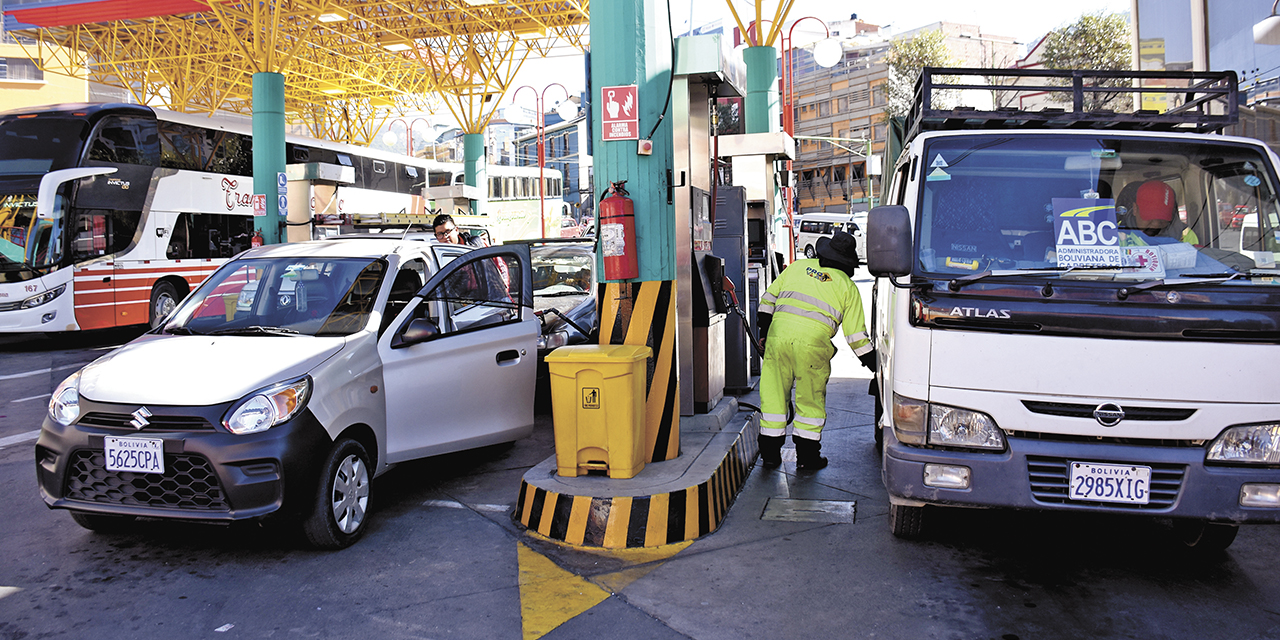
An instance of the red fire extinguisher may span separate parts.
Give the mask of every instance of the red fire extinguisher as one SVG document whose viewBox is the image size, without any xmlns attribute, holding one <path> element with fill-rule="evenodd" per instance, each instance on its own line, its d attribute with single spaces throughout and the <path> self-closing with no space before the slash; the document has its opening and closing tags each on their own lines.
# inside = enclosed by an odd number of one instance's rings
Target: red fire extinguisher
<svg viewBox="0 0 1280 640">
<path fill-rule="evenodd" d="M 255 230 L 254 234 L 251 239 L 251 248 L 257 248 L 263 246 L 264 239 L 262 235 L 260 230 Z"/>
<path fill-rule="evenodd" d="M 637 278 L 639 274 L 636 249 L 634 211 L 633 201 L 626 196 L 625 180 L 612 183 L 605 198 L 600 202 L 599 221 L 600 245 L 606 280 L 621 280 Z"/>
</svg>

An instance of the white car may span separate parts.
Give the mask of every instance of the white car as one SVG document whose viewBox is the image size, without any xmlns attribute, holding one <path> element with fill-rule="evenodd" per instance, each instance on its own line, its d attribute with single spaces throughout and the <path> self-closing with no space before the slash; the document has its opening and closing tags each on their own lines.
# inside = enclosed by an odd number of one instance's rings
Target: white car
<svg viewBox="0 0 1280 640">
<path fill-rule="evenodd" d="M 293 518 L 316 548 L 342 548 L 356 541 L 365 529 L 372 478 L 407 460 L 519 439 L 531 433 L 540 320 L 534 315 L 529 247 L 516 245 L 479 249 L 398 239 L 343 239 L 268 246 L 245 252 L 214 273 L 155 330 L 84 367 L 56 388 L 35 451 L 41 495 L 50 507 L 68 509 L 79 524 L 93 530 L 116 528 L 137 516 L 220 522 L 278 516 Z"/>
</svg>

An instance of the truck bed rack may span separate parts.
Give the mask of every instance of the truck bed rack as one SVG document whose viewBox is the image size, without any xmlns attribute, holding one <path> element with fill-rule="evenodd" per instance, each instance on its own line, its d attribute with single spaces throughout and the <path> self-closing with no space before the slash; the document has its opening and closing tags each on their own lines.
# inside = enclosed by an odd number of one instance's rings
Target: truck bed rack
<svg viewBox="0 0 1280 640">
<path fill-rule="evenodd" d="M 1197 72 L 955 68 L 925 67 L 917 83 L 914 102 L 906 120 L 908 141 L 923 131 L 970 129 L 1098 129 L 1214 133 L 1236 123 L 1238 115 L 1238 85 L 1234 71 Z M 975 92 L 989 92 L 991 105 L 1009 105 L 985 109 L 968 106 L 945 107 L 944 103 L 986 102 L 985 94 Z M 1164 102 L 1164 109 L 1133 109 L 1128 107 L 1143 104 L 1144 97 L 1150 102 Z"/>
</svg>

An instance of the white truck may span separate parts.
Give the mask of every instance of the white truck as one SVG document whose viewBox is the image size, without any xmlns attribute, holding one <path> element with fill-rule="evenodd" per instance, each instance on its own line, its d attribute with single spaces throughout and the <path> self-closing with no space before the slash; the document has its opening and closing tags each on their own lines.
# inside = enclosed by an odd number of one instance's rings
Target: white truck
<svg viewBox="0 0 1280 640">
<path fill-rule="evenodd" d="M 1177 535 L 1192 548 L 1216 550 L 1230 546 L 1241 523 L 1280 523 L 1280 386 L 1266 373 L 1280 356 L 1280 208 L 1276 154 L 1257 140 L 1215 134 L 1237 118 L 1235 73 L 924 69 L 908 124 L 908 138 L 882 205 L 869 213 L 868 266 L 876 277 L 872 321 L 879 366 L 874 387 L 884 408 L 875 419 L 893 534 L 906 538 L 922 533 L 928 509 L 943 506 L 1123 513 L 1170 519 Z M 981 110 L 937 107 L 939 94 L 971 95 L 974 90 L 1041 101 L 1042 107 Z M 1239 228 L 1218 212 L 1239 207 L 1256 212 Z M 1153 92 L 1163 98 L 1161 110 L 1135 110 L 1131 104 L 1150 104 Z"/>
</svg>

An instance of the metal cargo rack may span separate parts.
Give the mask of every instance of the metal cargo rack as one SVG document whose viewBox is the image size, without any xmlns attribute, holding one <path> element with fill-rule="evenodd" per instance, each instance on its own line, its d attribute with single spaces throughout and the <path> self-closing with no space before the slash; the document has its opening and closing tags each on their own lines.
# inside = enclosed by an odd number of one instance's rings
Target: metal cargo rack
<svg viewBox="0 0 1280 640">
<path fill-rule="evenodd" d="M 1236 123 L 1238 114 L 1238 91 L 1236 74 L 1232 71 L 1208 72 L 953 68 L 925 67 L 917 83 L 914 102 L 907 118 L 907 141 L 924 131 L 968 129 L 1095 129 L 1214 133 Z M 991 91 L 994 102 L 1033 100 L 1038 103 L 1035 108 L 1003 107 L 987 110 L 964 106 L 935 108 L 942 92 L 954 93 L 965 90 Z M 1165 95 L 1168 107 L 1165 111 L 1137 109 L 1131 111 L 1089 110 L 1087 98 L 1100 94 L 1123 98 L 1126 94 L 1138 106 L 1144 94 Z"/>
</svg>

